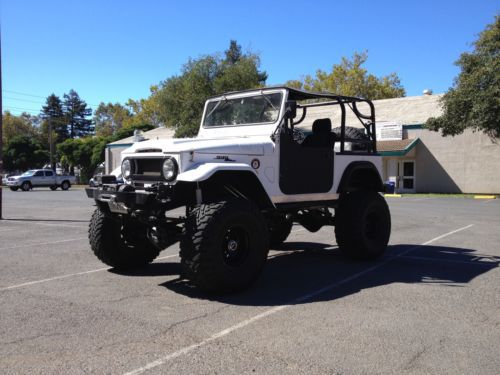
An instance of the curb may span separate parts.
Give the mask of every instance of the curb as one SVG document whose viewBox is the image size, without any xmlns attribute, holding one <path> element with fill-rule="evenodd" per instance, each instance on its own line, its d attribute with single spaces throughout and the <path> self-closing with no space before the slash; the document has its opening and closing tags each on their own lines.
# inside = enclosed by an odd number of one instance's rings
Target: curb
<svg viewBox="0 0 500 375">
<path fill-rule="evenodd" d="M 385 198 L 386 197 L 401 198 L 403 196 L 400 194 L 384 194 Z"/>
<path fill-rule="evenodd" d="M 496 196 L 494 195 L 476 195 L 475 194 L 474 199 L 496 199 Z"/>
</svg>

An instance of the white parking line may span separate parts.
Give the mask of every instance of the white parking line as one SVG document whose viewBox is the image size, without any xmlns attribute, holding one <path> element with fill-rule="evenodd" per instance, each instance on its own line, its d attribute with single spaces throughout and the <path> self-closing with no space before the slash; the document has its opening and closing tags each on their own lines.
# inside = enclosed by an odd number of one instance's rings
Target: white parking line
<svg viewBox="0 0 500 375">
<path fill-rule="evenodd" d="M 378 263 L 360 272 L 307 294 L 297 298 L 284 305 L 279 306 L 272 308 L 221 331 L 216 333 L 209 337 L 199 342 L 180 349 L 176 351 L 129 372 L 124 375 L 137 375 L 149 370 L 165 364 L 171 360 L 188 353 L 196 349 L 206 345 L 233 332 L 271 315 L 288 308 L 298 303 L 301 303 L 312 298 L 360 277 L 387 264 L 393 260 L 419 248 L 461 231 L 465 230 L 473 226 L 472 224 L 466 226 L 449 232 L 434 238 L 420 245 L 414 246 L 393 257 L 389 257 Z"/>
<path fill-rule="evenodd" d="M 16 223 L 16 224 L 20 223 L 25 224 L 29 223 L 30 224 L 42 226 L 67 227 L 72 228 L 87 229 L 88 227 L 88 223 L 86 223 L 82 222 L 82 225 L 70 225 L 66 224 L 48 223 L 29 220 L 22 220 L 8 219 L 8 222 Z"/>
<path fill-rule="evenodd" d="M 460 264 L 478 266 L 486 266 L 490 267 L 498 264 L 498 262 L 487 258 L 481 258 L 479 257 L 468 261 L 466 260 L 456 260 L 440 258 L 425 257 L 417 256 L 401 256 L 400 258 L 404 259 L 417 260 L 432 262 L 443 263 L 447 263 Z"/>
<path fill-rule="evenodd" d="M 63 275 L 45 279 L 33 281 L 15 285 L 11 285 L 11 286 L 0 288 L 0 291 L 2 291 L 14 289 L 32 285 L 43 283 L 51 281 L 63 279 L 71 277 L 89 274 L 109 270 L 113 267 L 106 267 L 102 268 L 86 271 L 70 274 Z M 177 254 L 156 258 L 156 260 L 160 260 L 170 258 L 176 257 L 179 255 Z"/>
<path fill-rule="evenodd" d="M 483 204 L 491 202 L 497 200 L 495 199 L 489 199 L 487 200 L 483 200 L 481 203 Z"/>
<path fill-rule="evenodd" d="M 89 238 L 87 237 L 78 237 L 80 238 L 75 238 L 63 240 L 48 242 L 40 243 L 36 243 L 19 245 L 15 245 L 11 246 L 1 247 L 0 250 L 9 249 L 19 248 L 37 246 L 55 244 L 67 242 L 78 241 L 79 241 Z"/>
<path fill-rule="evenodd" d="M 3 232 L 9 231 L 17 229 L 18 228 L 9 228 L 7 229 L 0 229 L 0 233 Z"/>
</svg>

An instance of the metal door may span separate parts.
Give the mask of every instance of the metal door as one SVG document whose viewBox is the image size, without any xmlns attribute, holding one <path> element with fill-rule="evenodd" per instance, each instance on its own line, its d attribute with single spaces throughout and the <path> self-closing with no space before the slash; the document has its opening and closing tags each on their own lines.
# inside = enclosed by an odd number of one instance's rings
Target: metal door
<svg viewBox="0 0 500 375">
<path fill-rule="evenodd" d="M 401 160 L 398 164 L 398 181 L 397 188 L 398 192 L 405 193 L 414 193 L 416 190 L 416 165 L 414 160 Z"/>
</svg>

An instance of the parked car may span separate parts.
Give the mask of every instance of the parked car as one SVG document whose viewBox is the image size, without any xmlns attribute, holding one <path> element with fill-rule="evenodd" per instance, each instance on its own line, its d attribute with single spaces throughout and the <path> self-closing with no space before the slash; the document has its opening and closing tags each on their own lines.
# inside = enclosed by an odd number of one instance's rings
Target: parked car
<svg viewBox="0 0 500 375">
<path fill-rule="evenodd" d="M 20 189 L 24 191 L 28 191 L 35 187 L 50 187 L 51 190 L 55 190 L 59 187 L 63 190 L 68 190 L 71 186 L 77 182 L 75 176 L 65 175 L 56 175 L 53 170 L 47 169 L 36 169 L 34 170 L 28 170 L 21 175 L 8 177 L 6 185 L 13 191 Z"/>
<path fill-rule="evenodd" d="M 7 180 L 10 176 L 11 177 L 15 175 L 11 173 L 9 174 L 7 174 L 3 175 L 2 180 L 2 185 L 7 185 Z"/>
<path fill-rule="evenodd" d="M 103 165 L 99 165 L 96 169 L 94 173 L 94 175 L 89 181 L 89 186 L 92 187 L 98 187 L 101 183 L 102 176 L 105 174 L 104 171 L 104 167 Z M 122 177 L 121 170 L 121 166 L 119 166 L 111 172 L 111 176 L 112 175 L 116 176 L 116 179 L 117 183 L 122 183 L 124 182 Z"/>
</svg>

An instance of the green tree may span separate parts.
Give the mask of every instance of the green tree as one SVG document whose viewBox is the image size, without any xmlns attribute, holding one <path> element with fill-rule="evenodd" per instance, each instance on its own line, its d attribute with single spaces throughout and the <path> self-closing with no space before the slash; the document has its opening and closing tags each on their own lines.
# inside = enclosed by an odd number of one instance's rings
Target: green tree
<svg viewBox="0 0 500 375">
<path fill-rule="evenodd" d="M 33 116 L 31 116 L 28 114 L 24 113 L 18 116 L 11 114 L 8 110 L 2 114 L 3 120 L 3 126 L 2 139 L 4 144 L 6 144 L 14 137 L 18 135 L 27 135 L 31 137 L 35 137 L 38 136 L 38 130 L 33 126 L 32 121 Z"/>
<path fill-rule="evenodd" d="M 161 104 L 159 100 L 159 86 L 154 85 L 150 87 L 151 95 L 145 99 L 135 100 L 129 99 L 126 105 L 130 108 L 132 115 L 124 121 L 123 127 L 140 126 L 147 124 L 151 125 L 154 127 L 164 126 L 161 116 Z"/>
<path fill-rule="evenodd" d="M 466 52 L 461 55 L 456 64 L 460 67 L 461 71 L 454 81 L 453 87 L 442 97 L 441 102 L 443 109 L 443 115 L 437 118 L 430 118 L 425 125 L 430 129 L 436 131 L 441 130 L 444 136 L 461 134 L 467 128 L 483 132 L 494 138 L 500 137 L 500 16 L 496 15 L 494 23 L 490 24 L 480 33 L 479 37 L 474 43 L 474 49 L 471 53 Z"/>
<path fill-rule="evenodd" d="M 86 104 L 73 89 L 68 94 L 64 94 L 63 109 L 67 125 L 69 138 L 82 137 L 93 133 L 93 128 L 92 121 L 88 117 L 92 115 L 92 111 L 89 107 L 88 109 Z"/>
<path fill-rule="evenodd" d="M 7 142 L 4 149 L 3 160 L 5 170 L 26 170 L 32 168 L 37 168 L 43 166 L 43 164 L 47 162 L 49 158 L 49 154 L 35 138 L 28 135 L 15 135 Z"/>
<path fill-rule="evenodd" d="M 62 164 L 68 166 L 71 170 L 75 167 L 79 167 L 81 172 L 81 180 L 84 181 L 88 180 L 97 166 L 102 160 L 101 155 L 99 151 L 102 146 L 103 137 L 93 137 L 89 136 L 80 138 L 68 139 L 57 145 L 57 152 Z"/>
<path fill-rule="evenodd" d="M 155 94 L 158 100 L 158 109 L 161 122 L 167 126 L 176 127 L 176 137 L 192 136 L 197 133 L 205 100 L 209 97 L 225 92 L 260 87 L 265 84 L 267 73 L 259 71 L 260 63 L 258 55 L 251 53 L 242 53 L 241 48 L 235 41 L 231 41 L 229 48 L 225 53 L 225 58 L 221 58 L 219 54 L 204 56 L 197 59 L 191 59 L 183 66 L 181 75 L 171 77 L 161 83 Z"/>
<path fill-rule="evenodd" d="M 292 87 L 319 92 L 329 92 L 336 93 L 340 95 L 361 97 L 372 100 L 379 99 L 392 98 L 405 96 L 405 90 L 402 86 L 399 78 L 396 73 L 390 73 L 389 75 L 380 77 L 368 73 L 367 69 L 363 67 L 369 57 L 366 51 L 361 53 L 355 52 L 350 60 L 343 56 L 340 64 L 334 64 L 330 73 L 318 69 L 315 77 L 308 75 L 301 80 L 288 81 L 286 84 Z"/>
<path fill-rule="evenodd" d="M 99 136 L 109 136 L 115 133 L 117 130 L 122 128 L 127 121 L 131 119 L 132 115 L 129 110 L 125 107 L 118 103 L 113 104 L 111 103 L 106 104 L 100 103 L 94 114 L 94 120 L 96 135 Z"/>
<path fill-rule="evenodd" d="M 43 120 L 41 126 L 41 135 L 44 143 L 48 145 L 49 133 L 49 127 L 51 127 L 53 132 L 53 142 L 61 142 L 68 138 L 68 134 L 67 125 L 61 99 L 53 93 L 46 98 L 46 104 L 42 107 L 41 116 Z"/>
</svg>

